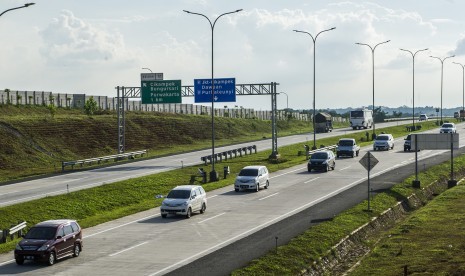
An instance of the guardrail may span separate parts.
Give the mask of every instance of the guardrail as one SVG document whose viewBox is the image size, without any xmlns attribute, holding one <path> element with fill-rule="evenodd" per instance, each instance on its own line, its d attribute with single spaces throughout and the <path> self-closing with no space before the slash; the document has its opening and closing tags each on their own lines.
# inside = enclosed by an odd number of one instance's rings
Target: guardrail
<svg viewBox="0 0 465 276">
<path fill-rule="evenodd" d="M 26 221 L 22 221 L 24 222 L 19 222 L 19 224 L 18 225 L 14 225 L 9 229 L 5 229 L 1 231 L 0 232 L 1 236 L 0 237 L 0 243 L 6 243 L 7 237 L 9 236 L 12 241 L 14 238 L 14 234 L 17 233 L 17 237 L 21 237 L 22 235 L 22 231 L 27 225 Z"/>
<path fill-rule="evenodd" d="M 239 154 L 240 157 L 242 157 L 242 154 L 247 155 L 247 151 L 251 155 L 253 150 L 255 154 L 256 152 L 257 154 L 257 149 L 256 145 L 252 145 L 250 146 L 242 147 L 231 150 L 223 151 L 225 152 L 216 153 L 214 157 L 216 162 L 217 162 L 219 158 L 219 161 L 222 162 L 224 156 L 225 160 L 229 159 L 227 158 L 233 158 L 233 153 L 235 158 Z M 201 159 L 204 163 L 206 165 L 207 165 L 209 161 L 211 165 L 212 159 L 212 155 L 207 155 L 209 156 L 202 156 Z"/>
<path fill-rule="evenodd" d="M 132 159 L 138 156 L 142 156 L 147 153 L 147 150 L 140 150 L 142 151 L 137 151 L 131 152 L 112 155 L 100 157 L 86 159 L 71 161 L 62 161 L 62 171 L 65 171 L 65 167 L 70 165 L 73 170 L 75 165 L 80 165 L 81 167 L 86 164 L 91 165 L 96 162 L 98 164 L 99 164 L 103 161 L 107 161 L 111 160 L 118 161 L 124 158 Z"/>
</svg>

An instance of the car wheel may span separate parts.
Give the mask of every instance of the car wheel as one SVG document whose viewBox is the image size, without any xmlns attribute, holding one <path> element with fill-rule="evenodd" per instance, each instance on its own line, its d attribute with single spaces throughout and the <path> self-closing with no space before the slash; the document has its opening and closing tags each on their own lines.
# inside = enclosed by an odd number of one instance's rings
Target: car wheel
<svg viewBox="0 0 465 276">
<path fill-rule="evenodd" d="M 73 253 L 73 257 L 78 257 L 80 254 L 81 249 L 80 248 L 79 244 L 75 244 L 74 247 Z"/>
<path fill-rule="evenodd" d="M 335 161 L 332 167 L 333 172 L 335 169 L 336 164 Z"/>
<path fill-rule="evenodd" d="M 310 168 L 308 168 L 308 172 L 311 172 L 313 170 Z"/>
<path fill-rule="evenodd" d="M 54 252 L 51 252 L 48 258 L 47 263 L 50 266 L 54 265 L 56 260 L 56 256 Z"/>
<path fill-rule="evenodd" d="M 359 155 L 359 151 L 357 151 L 356 154 L 357 158 Z"/>
<path fill-rule="evenodd" d="M 394 147 L 394 143 L 393 146 L 391 148 L 393 151 Z"/>
<path fill-rule="evenodd" d="M 356 154 L 355 152 L 352 152 L 352 156 L 350 157 L 354 158 Z"/>
<path fill-rule="evenodd" d="M 162 218 L 166 218 L 167 216 L 167 214 L 162 214 L 162 216 L 161 214 Z"/>
<path fill-rule="evenodd" d="M 20 256 L 16 258 L 15 259 L 15 260 L 18 265 L 22 265 L 24 262 L 24 257 Z"/>
<path fill-rule="evenodd" d="M 235 192 L 239 192 L 239 189 L 235 188 L 237 189 L 234 189 Z"/>
<path fill-rule="evenodd" d="M 256 187 L 255 192 L 258 192 L 260 188 L 259 185 L 259 183 L 257 183 Z"/>
<path fill-rule="evenodd" d="M 329 170 L 329 165 L 326 165 L 325 169 L 323 170 L 326 172 L 330 171 Z"/>
<path fill-rule="evenodd" d="M 201 215 L 202 214 L 205 212 L 206 208 L 205 202 L 204 204 L 203 202 L 202 207 L 200 211 Z"/>
<path fill-rule="evenodd" d="M 340 158 L 340 155 L 338 153 L 337 158 Z"/>
<path fill-rule="evenodd" d="M 190 218 L 192 214 L 192 209 L 189 207 L 187 211 L 186 218 Z"/>
<path fill-rule="evenodd" d="M 269 182 L 268 179 L 264 188 L 267 189 L 268 189 L 269 185 Z"/>
</svg>

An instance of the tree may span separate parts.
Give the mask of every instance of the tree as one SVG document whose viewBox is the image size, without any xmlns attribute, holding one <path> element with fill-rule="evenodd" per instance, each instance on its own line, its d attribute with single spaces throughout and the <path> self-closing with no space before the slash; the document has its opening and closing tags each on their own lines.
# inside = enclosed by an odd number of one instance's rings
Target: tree
<svg viewBox="0 0 465 276">
<path fill-rule="evenodd" d="M 98 111 L 99 108 L 97 103 L 93 98 L 93 96 L 92 96 L 85 102 L 84 109 L 86 114 L 90 116 L 94 115 L 95 112 Z"/>
</svg>

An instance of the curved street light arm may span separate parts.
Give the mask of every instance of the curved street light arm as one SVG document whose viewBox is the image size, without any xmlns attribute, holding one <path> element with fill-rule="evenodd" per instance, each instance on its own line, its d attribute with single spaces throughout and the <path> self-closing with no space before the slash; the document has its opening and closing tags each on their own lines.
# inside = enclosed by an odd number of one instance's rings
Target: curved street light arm
<svg viewBox="0 0 465 276">
<path fill-rule="evenodd" d="M 14 10 L 28 7 L 29 6 L 36 4 L 34 3 L 27 3 L 22 6 L 9 9 L 6 10 L 1 13 L 0 14 L 1 17 L 4 13 Z"/>
</svg>

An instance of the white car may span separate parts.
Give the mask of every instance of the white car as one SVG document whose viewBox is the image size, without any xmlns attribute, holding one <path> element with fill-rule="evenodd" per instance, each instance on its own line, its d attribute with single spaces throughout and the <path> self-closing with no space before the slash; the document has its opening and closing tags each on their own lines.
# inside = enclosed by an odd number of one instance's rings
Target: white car
<svg viewBox="0 0 465 276">
<path fill-rule="evenodd" d="M 419 121 L 427 121 L 428 120 L 428 116 L 425 114 L 420 114 L 419 119 Z"/>
<path fill-rule="evenodd" d="M 440 131 L 440 133 L 456 133 L 456 127 L 454 123 L 445 123 L 441 126 Z"/>
<path fill-rule="evenodd" d="M 183 215 L 187 217 L 185 218 L 190 218 L 193 212 L 198 212 L 203 213 L 206 211 L 207 203 L 207 199 L 205 191 L 202 186 L 194 185 L 183 185 L 173 188 L 169 193 L 163 201 L 160 209 L 162 218 L 166 218 L 168 214 Z"/>
<path fill-rule="evenodd" d="M 373 150 L 385 150 L 394 149 L 394 139 L 392 135 L 390 134 L 381 134 L 376 137 L 376 138 L 373 145 Z"/>
<path fill-rule="evenodd" d="M 245 166 L 240 172 L 235 180 L 234 189 L 237 193 L 241 190 L 246 190 L 250 189 L 258 192 L 261 186 L 266 189 L 269 187 L 269 174 L 268 170 L 266 166 Z"/>
</svg>

